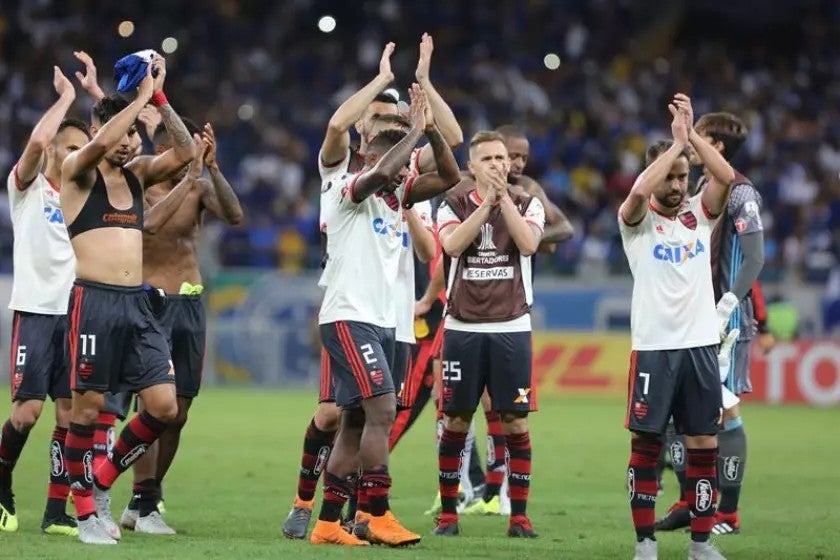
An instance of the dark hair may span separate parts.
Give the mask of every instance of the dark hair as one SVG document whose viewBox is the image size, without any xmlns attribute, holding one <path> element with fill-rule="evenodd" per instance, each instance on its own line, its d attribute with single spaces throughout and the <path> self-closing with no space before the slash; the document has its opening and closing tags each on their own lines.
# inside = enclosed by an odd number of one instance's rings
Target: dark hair
<svg viewBox="0 0 840 560">
<path fill-rule="evenodd" d="M 151 140 L 155 143 L 168 142 L 169 140 L 168 132 L 164 124 L 165 123 L 159 123 L 155 129 Z M 190 119 L 182 117 L 182 120 L 191 137 L 195 134 L 201 134 L 201 130 L 195 122 Z"/>
<path fill-rule="evenodd" d="M 507 124 L 496 128 L 495 132 L 501 134 L 506 140 L 512 138 L 519 138 L 528 139 L 523 129 L 516 125 L 512 124 Z"/>
<path fill-rule="evenodd" d="M 380 131 L 368 144 L 367 151 L 374 151 L 379 153 L 383 153 L 394 146 L 406 137 L 407 133 L 401 130 L 391 129 Z"/>
<path fill-rule="evenodd" d="M 645 154 L 645 165 L 649 166 L 661 155 L 665 152 L 673 145 L 673 141 L 669 140 L 661 140 L 648 147 Z M 681 153 L 679 157 L 684 157 L 690 160 L 688 151 L 684 149 Z"/>
<path fill-rule="evenodd" d="M 115 96 L 105 96 L 94 104 L 91 110 L 91 117 L 94 124 L 103 125 L 129 105 L 129 102 L 121 97 Z"/>
<path fill-rule="evenodd" d="M 381 114 L 383 115 L 378 115 L 374 121 L 374 123 L 397 124 L 406 129 L 411 128 L 411 122 L 406 118 L 398 114 Z"/>
<path fill-rule="evenodd" d="M 722 155 L 727 160 L 731 159 L 744 143 L 747 137 L 748 131 L 746 126 L 740 118 L 728 112 L 717 112 L 705 114 L 701 117 L 695 125 L 695 129 L 705 135 L 709 136 L 716 142 L 722 142 L 724 147 Z"/>
<path fill-rule="evenodd" d="M 84 133 L 89 140 L 92 138 L 88 125 L 82 121 L 78 119 L 72 118 L 65 118 L 60 124 L 56 132 L 56 136 L 64 130 L 68 128 L 75 128 L 79 130 Z"/>
<path fill-rule="evenodd" d="M 384 92 L 377 94 L 373 100 L 373 102 L 378 102 L 391 104 L 398 105 L 398 100 L 394 96 Z"/>
</svg>

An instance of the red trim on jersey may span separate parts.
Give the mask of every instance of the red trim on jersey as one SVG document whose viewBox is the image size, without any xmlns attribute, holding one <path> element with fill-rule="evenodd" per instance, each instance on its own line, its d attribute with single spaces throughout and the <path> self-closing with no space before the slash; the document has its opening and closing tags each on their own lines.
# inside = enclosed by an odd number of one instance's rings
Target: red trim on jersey
<svg viewBox="0 0 840 560">
<path fill-rule="evenodd" d="M 362 358 L 354 342 L 349 326 L 344 321 L 337 321 L 335 325 L 345 356 L 351 366 L 352 371 L 360 390 L 362 398 L 366 399 L 372 397 L 372 391 L 366 369 L 363 364 Z"/>
<path fill-rule="evenodd" d="M 320 389 L 319 400 L 323 401 L 328 400 L 332 383 L 330 367 L 330 357 L 326 349 L 321 349 L 320 374 Z"/>
<path fill-rule="evenodd" d="M 474 189 L 468 194 L 468 198 L 474 203 L 479 206 L 482 204 L 483 200 L 476 189 Z"/>
<path fill-rule="evenodd" d="M 416 154 L 414 158 L 413 157 L 414 163 L 412 170 L 416 175 L 420 175 L 420 156 L 423 148 L 416 148 L 412 151 Z"/>
<path fill-rule="evenodd" d="M 19 336 L 21 315 L 19 311 L 14 311 L 13 322 L 12 340 L 11 344 L 10 353 L 10 390 L 13 400 L 15 397 L 15 374 L 17 354 L 17 349 L 19 342 Z"/>
<path fill-rule="evenodd" d="M 632 405 L 633 390 L 635 385 L 638 353 L 638 351 L 632 350 L 630 357 L 630 363 L 628 375 L 628 385 L 627 408 L 624 426 L 625 428 L 629 428 L 630 422 L 630 417 Z"/>
<path fill-rule="evenodd" d="M 80 317 L 83 295 L 83 287 L 78 285 L 73 287 L 72 298 L 72 311 L 70 315 L 70 320 L 68 332 L 68 339 L 70 355 L 70 382 L 71 390 L 75 391 L 77 378 L 77 365 Z"/>
<path fill-rule="evenodd" d="M 664 213 L 659 210 L 656 206 L 651 203 L 649 203 L 649 209 L 653 211 L 655 213 L 665 218 L 672 220 L 676 220 L 677 216 L 679 213 L 679 211 L 673 215 L 664 214 Z"/>
<path fill-rule="evenodd" d="M 45 175 L 44 177 L 52 188 L 54 190 L 57 192 L 60 192 L 60 185 L 56 185 L 50 178 Z"/>
<path fill-rule="evenodd" d="M 641 224 L 644 220 L 644 217 L 638 221 L 634 223 L 629 222 L 625 217 L 622 210 L 623 206 L 621 206 L 618 213 L 620 218 L 626 227 L 636 227 Z"/>
<path fill-rule="evenodd" d="M 32 182 L 31 180 L 29 184 L 24 184 L 20 178 L 18 170 L 19 163 L 16 163 L 13 169 L 13 174 L 15 181 L 15 186 L 18 191 L 25 191 Z"/>
</svg>

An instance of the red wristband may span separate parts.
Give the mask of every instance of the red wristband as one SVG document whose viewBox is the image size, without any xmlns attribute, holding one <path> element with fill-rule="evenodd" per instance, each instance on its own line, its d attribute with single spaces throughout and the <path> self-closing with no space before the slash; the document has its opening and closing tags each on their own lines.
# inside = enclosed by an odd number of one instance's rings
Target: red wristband
<svg viewBox="0 0 840 560">
<path fill-rule="evenodd" d="M 154 106 L 158 107 L 169 103 L 163 91 L 156 91 L 151 98 L 151 102 Z"/>
</svg>

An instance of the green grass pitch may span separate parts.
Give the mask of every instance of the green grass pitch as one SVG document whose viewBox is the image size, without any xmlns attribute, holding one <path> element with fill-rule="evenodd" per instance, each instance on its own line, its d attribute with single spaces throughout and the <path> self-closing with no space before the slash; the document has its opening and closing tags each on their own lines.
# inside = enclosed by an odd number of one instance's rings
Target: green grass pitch
<svg viewBox="0 0 840 560">
<path fill-rule="evenodd" d="M 15 534 L 0 533 L 0 559 L 89 559 L 298 558 L 512 559 L 541 558 L 592 559 L 631 558 L 634 541 L 624 480 L 629 448 L 628 435 L 622 428 L 624 409 L 621 400 L 540 397 L 541 411 L 533 416 L 534 466 L 529 514 L 541 538 L 529 542 L 506 538 L 506 519 L 461 517 L 462 536 L 454 538 L 425 537 L 418 546 L 406 550 L 315 547 L 306 542 L 285 540 L 279 530 L 293 497 L 302 436 L 314 408 L 314 392 L 207 389 L 196 401 L 176 460 L 166 483 L 167 519 L 180 533 L 177 537 L 154 537 L 126 532 L 120 545 L 105 548 L 86 546 L 71 538 L 43 536 L 39 531 L 47 480 L 47 439 L 52 428 L 52 407 L 48 405 L 20 460 L 14 479 L 21 529 Z M 750 405 L 744 406 L 749 445 L 747 480 L 742 497 L 742 535 L 717 538 L 716 542 L 729 559 L 840 559 L 840 441 L 837 430 L 838 410 Z M 437 465 L 433 444 L 434 420 L 430 408 L 398 447 L 392 459 L 393 489 L 392 508 L 405 525 L 425 535 L 433 528 L 433 519 L 423 516 L 436 491 Z M 660 534 L 660 559 L 685 559 L 687 534 Z M 119 480 L 113 492 L 113 511 L 118 517 L 129 497 L 130 471 Z M 662 514 L 675 497 L 673 473 L 667 472 L 666 494 L 659 499 L 658 512 Z"/>
</svg>

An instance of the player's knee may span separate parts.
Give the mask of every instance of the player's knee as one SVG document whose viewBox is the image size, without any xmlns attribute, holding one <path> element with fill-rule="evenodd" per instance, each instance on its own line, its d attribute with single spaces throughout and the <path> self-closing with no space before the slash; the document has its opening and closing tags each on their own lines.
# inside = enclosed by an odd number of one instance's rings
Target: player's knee
<svg viewBox="0 0 840 560">
<path fill-rule="evenodd" d="M 55 402 L 55 415 L 56 425 L 63 428 L 68 428 L 70 423 L 72 407 L 70 399 L 57 399 Z"/>
<path fill-rule="evenodd" d="M 88 426 L 93 425 L 96 423 L 99 416 L 100 409 L 98 407 L 90 405 L 83 405 L 79 406 L 74 406 L 71 412 L 70 419 L 72 423 Z"/>
<path fill-rule="evenodd" d="M 369 400 L 377 402 L 370 403 L 374 406 L 365 407 L 365 425 L 374 428 L 390 431 L 396 417 L 396 406 L 393 394 L 382 397 L 391 397 L 390 399 L 378 397 Z"/>
<path fill-rule="evenodd" d="M 687 449 L 715 449 L 718 445 L 717 435 L 685 435 L 685 444 Z"/>
<path fill-rule="evenodd" d="M 11 418 L 12 425 L 19 433 L 28 433 L 37 422 L 43 408 L 43 401 L 33 400 L 18 402 L 12 411 Z"/>
<path fill-rule="evenodd" d="M 446 414 L 444 417 L 444 426 L 447 431 L 458 433 L 468 433 L 472 419 L 472 413 L 459 413 L 457 414 Z"/>
<path fill-rule="evenodd" d="M 528 432 L 527 416 L 527 412 L 508 411 L 506 412 L 501 412 L 500 414 L 503 425 L 504 433 L 507 435 L 511 435 L 522 434 Z"/>
<path fill-rule="evenodd" d="M 314 417 L 315 427 L 322 431 L 329 432 L 337 430 L 340 422 L 341 412 L 335 403 L 324 403 L 320 403 Z"/>
<path fill-rule="evenodd" d="M 366 419 L 366 416 L 364 412 L 361 408 L 356 408 L 354 409 L 347 409 L 342 412 L 340 416 L 341 426 L 342 430 L 350 430 L 361 431 L 364 427 Z"/>
<path fill-rule="evenodd" d="M 662 436 L 658 434 L 643 432 L 631 432 L 631 439 L 636 442 L 650 444 L 655 444 L 662 445 Z"/>
</svg>

